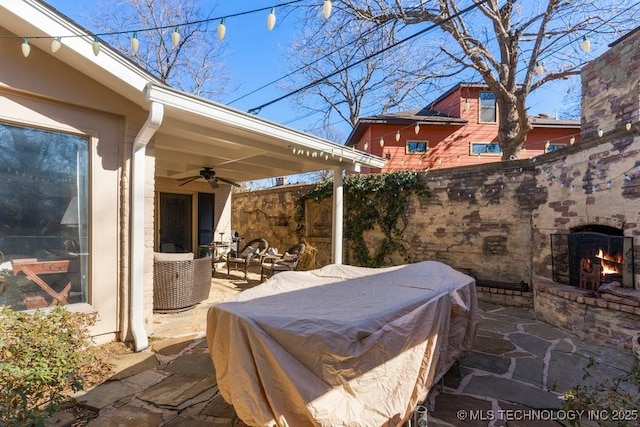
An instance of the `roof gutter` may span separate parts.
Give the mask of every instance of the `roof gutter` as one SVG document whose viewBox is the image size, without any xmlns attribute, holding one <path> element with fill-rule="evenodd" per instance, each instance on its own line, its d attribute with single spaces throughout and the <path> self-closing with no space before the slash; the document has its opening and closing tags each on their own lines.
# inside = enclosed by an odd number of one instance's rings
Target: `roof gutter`
<svg viewBox="0 0 640 427">
<path fill-rule="evenodd" d="M 130 227 L 130 293 L 129 312 L 130 326 L 134 339 L 136 352 L 142 351 L 148 347 L 148 338 L 144 324 L 144 259 L 145 249 L 144 244 L 145 222 L 144 208 L 145 200 L 145 184 L 146 180 L 145 165 L 145 157 L 146 147 L 162 123 L 164 112 L 164 105 L 157 102 L 151 102 L 148 116 L 146 121 L 138 133 L 134 140 L 132 151 L 131 198 Z"/>
</svg>

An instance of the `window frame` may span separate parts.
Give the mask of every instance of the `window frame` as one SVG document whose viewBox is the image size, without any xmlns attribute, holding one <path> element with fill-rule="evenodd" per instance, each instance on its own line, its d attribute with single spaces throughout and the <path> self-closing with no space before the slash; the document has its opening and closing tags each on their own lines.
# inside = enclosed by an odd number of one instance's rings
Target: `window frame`
<svg viewBox="0 0 640 427">
<path fill-rule="evenodd" d="M 493 92 L 487 91 L 480 91 L 478 95 L 478 123 L 489 124 L 497 124 L 498 113 L 497 98 Z M 483 120 L 483 111 L 486 111 L 488 107 L 483 105 L 483 95 L 487 94 L 493 96 L 493 120 L 489 121 Z"/>
</svg>

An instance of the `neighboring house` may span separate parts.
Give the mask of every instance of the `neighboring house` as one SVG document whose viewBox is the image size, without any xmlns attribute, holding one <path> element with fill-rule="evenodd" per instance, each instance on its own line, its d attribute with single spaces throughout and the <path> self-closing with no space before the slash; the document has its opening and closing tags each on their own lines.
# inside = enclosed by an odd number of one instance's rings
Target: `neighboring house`
<svg viewBox="0 0 640 427">
<path fill-rule="evenodd" d="M 461 83 L 453 87 L 425 108 L 421 109 L 360 118 L 347 140 L 346 145 L 387 159 L 384 168 L 363 170 L 363 172 L 383 172 L 400 169 L 409 170 L 421 170 L 460 166 L 498 161 L 502 158 L 498 141 L 498 119 L 496 97 L 485 84 Z M 558 149 L 580 140 L 580 120 L 562 120 L 541 114 L 530 118 L 533 128 L 528 134 L 520 158 L 527 158 Z"/>
<path fill-rule="evenodd" d="M 218 177 L 233 181 L 261 179 L 333 168 L 338 177 L 342 171 L 358 171 L 361 166 L 383 167 L 383 160 L 168 87 L 104 43 L 96 55 L 91 48 L 95 37 L 43 2 L 35 0 L 0 0 L 0 53 L 3 62 L 0 73 L 0 246 L 5 274 L 0 285 L 0 305 L 7 304 L 18 310 L 41 307 L 58 302 L 73 310 L 98 312 L 98 321 L 92 331 L 97 342 L 134 339 L 138 351 L 148 346 L 147 336 L 153 332 L 153 256 L 163 243 L 172 243 L 198 255 L 200 245 L 230 237 L 230 186 Z M 341 228 L 333 234 L 335 262 L 341 263 Z M 205 167 L 211 167 L 217 176 L 191 180 Z M 61 37 L 62 47 L 54 53 L 51 46 L 56 37 Z M 341 203 L 336 203 L 334 215 L 341 215 Z M 342 194 L 340 179 L 333 186 Z"/>
</svg>

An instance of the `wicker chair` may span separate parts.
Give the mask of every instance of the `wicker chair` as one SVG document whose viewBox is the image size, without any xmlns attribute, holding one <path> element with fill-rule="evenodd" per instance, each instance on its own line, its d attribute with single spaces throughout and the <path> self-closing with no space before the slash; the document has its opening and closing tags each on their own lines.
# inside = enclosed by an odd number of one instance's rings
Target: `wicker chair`
<svg viewBox="0 0 640 427">
<path fill-rule="evenodd" d="M 240 266 L 244 272 L 244 279 L 247 280 L 247 271 L 250 264 L 260 264 L 262 257 L 266 252 L 269 247 L 267 240 L 259 238 L 251 241 L 244 246 L 242 250 L 238 252 L 234 251 L 230 251 L 227 255 L 226 261 L 227 267 L 227 277 L 228 279 L 232 264 L 236 270 L 241 270 Z"/>
<path fill-rule="evenodd" d="M 154 290 L 153 294 L 154 304 L 154 311 L 161 312 L 171 312 L 187 310 L 193 307 L 198 303 L 208 298 L 211 286 L 212 272 L 212 260 L 208 257 L 193 259 L 192 253 L 178 254 L 156 253 L 154 257 Z"/>
<path fill-rule="evenodd" d="M 298 244 L 288 249 L 284 254 L 277 256 L 264 258 L 261 264 L 261 283 L 264 279 L 265 275 L 271 276 L 277 272 L 286 271 L 291 271 L 296 270 L 298 264 L 303 255 L 306 248 L 305 243 L 298 243 Z"/>
</svg>

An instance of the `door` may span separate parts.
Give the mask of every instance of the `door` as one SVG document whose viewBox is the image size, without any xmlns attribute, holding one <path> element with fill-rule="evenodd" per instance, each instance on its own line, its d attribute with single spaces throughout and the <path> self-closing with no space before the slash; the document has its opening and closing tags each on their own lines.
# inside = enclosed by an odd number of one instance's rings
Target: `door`
<svg viewBox="0 0 640 427">
<path fill-rule="evenodd" d="M 192 252 L 192 195 L 188 194 L 160 193 L 159 224 L 159 237 L 157 250 L 163 252 Z"/>
</svg>

